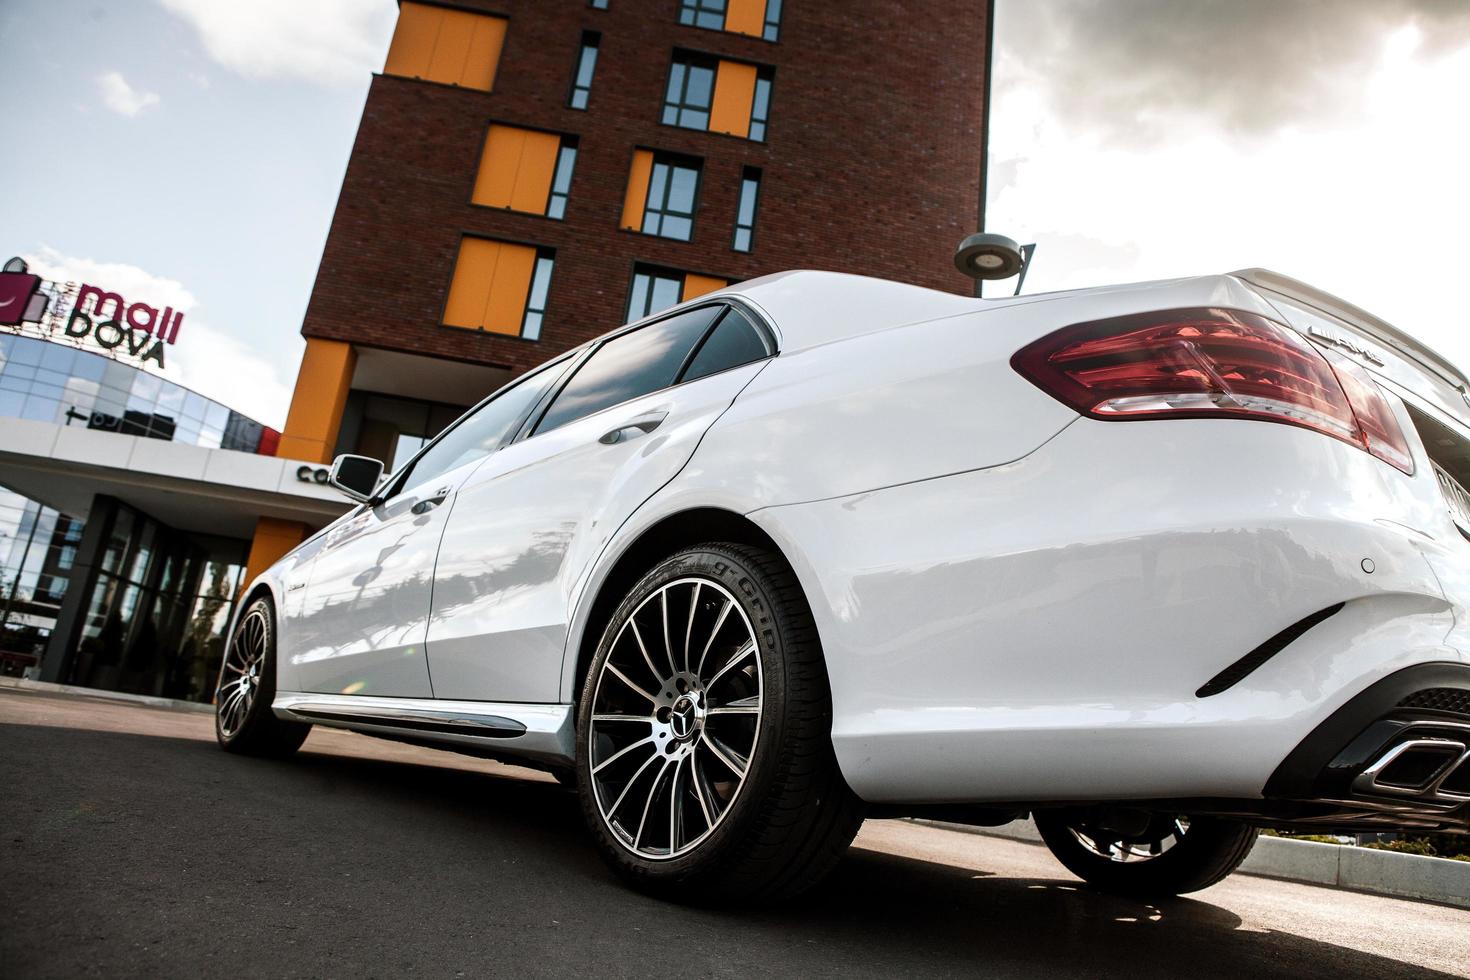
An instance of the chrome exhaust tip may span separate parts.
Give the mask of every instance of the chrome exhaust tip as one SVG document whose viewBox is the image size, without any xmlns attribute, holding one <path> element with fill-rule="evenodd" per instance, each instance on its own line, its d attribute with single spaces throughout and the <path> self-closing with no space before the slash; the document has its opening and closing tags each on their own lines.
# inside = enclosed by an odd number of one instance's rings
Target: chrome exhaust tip
<svg viewBox="0 0 1470 980">
<path fill-rule="evenodd" d="M 1400 742 L 1392 746 L 1353 780 L 1353 792 L 1365 795 L 1405 797 L 1453 803 L 1470 800 L 1470 740 L 1458 741 L 1447 738 L 1423 737 Z"/>
</svg>

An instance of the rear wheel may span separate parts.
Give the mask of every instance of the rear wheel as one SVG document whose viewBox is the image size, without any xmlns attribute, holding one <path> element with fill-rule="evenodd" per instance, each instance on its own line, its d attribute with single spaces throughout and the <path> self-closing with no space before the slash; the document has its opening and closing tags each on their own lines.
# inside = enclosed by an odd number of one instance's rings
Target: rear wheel
<svg viewBox="0 0 1470 980">
<path fill-rule="evenodd" d="M 226 751 L 257 756 L 282 757 L 297 751 L 312 727 L 308 724 L 281 720 L 270 710 L 276 691 L 274 628 L 272 608 L 268 599 L 260 598 L 252 602 L 241 617 L 227 645 L 215 698 L 215 729 L 218 742 Z"/>
<path fill-rule="evenodd" d="M 579 707 L 577 776 L 584 814 L 603 855 L 619 874 L 642 890 L 691 901 L 735 901 L 789 897 L 812 885 L 835 866 L 862 822 L 862 805 L 839 774 L 831 743 L 831 703 L 824 663 L 809 609 L 789 567 L 769 552 L 739 545 L 713 544 L 682 551 L 660 564 L 635 585 L 611 619 L 586 679 Z"/>
<path fill-rule="evenodd" d="M 1046 844 L 1058 860 L 1081 879 L 1103 890 L 1135 897 L 1166 897 L 1200 890 L 1222 881 L 1247 858 L 1260 831 L 1237 821 L 1106 808 L 1086 810 L 1045 810 L 1034 813 L 1035 822 Z"/>
</svg>

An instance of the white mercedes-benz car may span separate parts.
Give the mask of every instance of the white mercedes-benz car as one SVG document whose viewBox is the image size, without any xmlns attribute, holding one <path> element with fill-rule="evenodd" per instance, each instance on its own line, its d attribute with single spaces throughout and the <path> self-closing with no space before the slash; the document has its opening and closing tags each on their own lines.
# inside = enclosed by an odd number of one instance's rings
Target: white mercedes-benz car
<svg viewBox="0 0 1470 980">
<path fill-rule="evenodd" d="M 983 826 L 1031 814 L 1060 861 L 1095 886 L 1137 894 L 1175 894 L 1215 883 L 1244 860 L 1260 828 L 1470 832 L 1470 381 L 1436 353 L 1366 312 L 1279 274 L 1252 271 L 991 301 L 832 272 L 790 272 L 743 283 L 620 329 L 557 358 L 485 399 L 386 480 L 377 460 L 340 456 L 332 481 L 360 504 L 248 585 L 224 659 L 217 696 L 217 738 L 231 752 L 286 755 L 318 724 L 542 767 L 574 786 L 598 849 L 634 885 L 679 899 L 749 901 L 795 894 L 834 867 L 865 816 L 925 815 Z"/>
</svg>

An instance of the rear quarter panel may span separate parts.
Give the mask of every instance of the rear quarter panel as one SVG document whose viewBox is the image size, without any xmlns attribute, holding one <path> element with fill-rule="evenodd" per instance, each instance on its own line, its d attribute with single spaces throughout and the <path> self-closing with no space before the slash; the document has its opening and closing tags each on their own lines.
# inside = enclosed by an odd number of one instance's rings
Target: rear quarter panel
<svg viewBox="0 0 1470 980">
<path fill-rule="evenodd" d="M 1009 363 L 1014 352 L 1034 339 L 1072 323 L 1133 312 L 1191 306 L 1223 306 L 1271 315 L 1271 309 L 1256 293 L 1228 276 L 1209 277 L 973 304 L 975 310 L 806 346 L 801 338 L 827 335 L 790 319 L 825 315 L 820 307 L 765 310 L 785 336 L 795 340 L 736 401 L 707 434 L 679 482 L 744 500 L 745 510 L 844 495 L 1009 463 L 1026 456 L 1076 419 L 1074 412 L 1015 373 Z"/>
</svg>

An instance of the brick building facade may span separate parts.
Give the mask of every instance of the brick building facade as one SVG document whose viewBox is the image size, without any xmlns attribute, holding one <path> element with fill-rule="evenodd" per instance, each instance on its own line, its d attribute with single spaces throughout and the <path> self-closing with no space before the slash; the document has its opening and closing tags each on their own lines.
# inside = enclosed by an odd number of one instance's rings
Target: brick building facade
<svg viewBox="0 0 1470 980">
<path fill-rule="evenodd" d="M 325 461 L 341 450 L 390 457 L 409 452 L 462 408 L 514 375 L 644 312 L 728 283 L 791 268 L 833 269 L 890 278 L 964 294 L 974 287 L 950 262 L 955 242 L 981 225 L 990 6 L 987 0 L 940 3 L 935 0 L 460 0 L 403 3 L 385 68 L 372 82 L 302 331 L 309 342 L 279 453 L 293 458 Z M 253 575 L 307 532 L 262 521 L 250 562 Z"/>
</svg>

